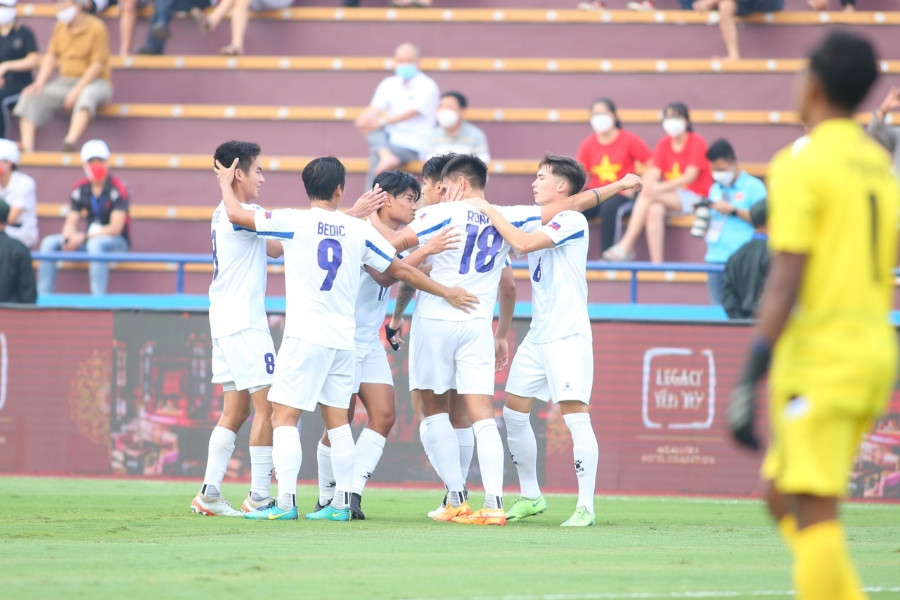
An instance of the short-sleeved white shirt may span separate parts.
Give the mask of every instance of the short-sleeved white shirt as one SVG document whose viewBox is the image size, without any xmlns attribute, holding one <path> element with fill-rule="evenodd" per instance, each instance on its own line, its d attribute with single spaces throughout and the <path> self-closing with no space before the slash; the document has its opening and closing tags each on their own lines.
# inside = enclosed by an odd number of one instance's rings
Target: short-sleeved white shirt
<svg viewBox="0 0 900 600">
<path fill-rule="evenodd" d="M 381 286 L 363 269 L 360 275 L 360 282 L 358 295 L 356 301 L 355 313 L 356 317 L 356 328 L 355 341 L 358 349 L 379 342 L 379 332 L 386 316 L 387 304 L 390 296 L 389 289 Z"/>
<path fill-rule="evenodd" d="M 228 218 L 224 204 L 220 202 L 213 214 L 211 222 L 212 257 L 214 270 L 209 290 L 210 307 L 209 312 L 211 335 L 214 339 L 222 338 L 246 329 L 256 329 L 269 332 L 267 316 L 265 310 L 265 295 L 267 279 L 267 265 L 266 242 L 253 231 L 233 225 Z M 241 204 L 245 208 L 262 212 L 259 206 L 251 204 Z"/>
<path fill-rule="evenodd" d="M 0 196 L 12 207 L 21 207 L 22 211 L 17 220 L 20 226 L 7 227 L 6 232 L 11 238 L 19 240 L 28 247 L 36 246 L 39 237 L 38 228 L 36 186 L 33 178 L 19 171 L 13 171 L 7 186 L 0 189 Z"/>
<path fill-rule="evenodd" d="M 544 232 L 555 243 L 554 247 L 528 253 L 529 270 L 533 293 L 532 318 L 529 335 L 536 342 L 549 342 L 577 334 L 591 336 L 591 330 L 587 307 L 586 265 L 589 236 L 587 220 L 582 213 L 575 211 L 562 211 L 556 215 L 545 225 L 541 225 L 540 220 L 528 222 L 526 230 Z"/>
<path fill-rule="evenodd" d="M 363 265 L 369 265 L 381 273 L 390 266 L 395 252 L 392 246 L 368 223 L 341 213 L 315 207 L 309 210 L 286 209 L 256 212 L 255 224 L 259 236 L 280 240 L 284 248 L 286 295 L 286 318 L 284 336 L 297 338 L 326 347 L 341 350 L 355 350 L 355 307 L 360 285 L 360 277 Z"/>
<path fill-rule="evenodd" d="M 415 76 L 407 81 L 397 75 L 386 78 L 379 84 L 371 101 L 370 105 L 385 111 L 391 116 L 398 115 L 413 110 L 418 111 L 418 115 L 404 121 L 386 126 L 390 143 L 397 146 L 414 150 L 421 154 L 425 151 L 427 143 L 434 128 L 437 109 L 440 101 L 440 91 L 435 81 L 420 71 Z"/>
<path fill-rule="evenodd" d="M 436 204 L 417 211 L 416 219 L 409 226 L 423 243 L 447 227 L 451 227 L 462 233 L 463 239 L 456 249 L 448 250 L 433 256 L 431 278 L 448 287 L 462 287 L 479 298 L 479 304 L 470 314 L 455 308 L 442 298 L 426 294 L 419 294 L 416 311 L 419 316 L 434 319 L 460 321 L 474 319 L 492 319 L 501 273 L 511 248 L 491 224 L 489 219 L 470 204 L 462 201 Z M 534 221 L 540 222 L 540 207 L 523 206 L 519 207 L 497 207 L 506 219 L 518 227 Z"/>
</svg>

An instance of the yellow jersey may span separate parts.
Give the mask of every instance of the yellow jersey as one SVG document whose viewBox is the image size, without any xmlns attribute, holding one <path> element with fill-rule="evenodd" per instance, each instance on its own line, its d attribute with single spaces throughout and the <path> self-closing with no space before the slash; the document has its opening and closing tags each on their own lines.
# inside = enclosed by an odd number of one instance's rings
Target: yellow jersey
<svg viewBox="0 0 900 600">
<path fill-rule="evenodd" d="M 781 252 L 807 255 L 807 262 L 796 305 L 775 348 L 772 371 L 773 385 L 799 389 L 790 393 L 806 393 L 802 387 L 811 385 L 839 396 L 854 393 L 855 384 L 893 375 L 897 362 L 896 334 L 888 319 L 893 301 L 894 278 L 891 272 L 897 264 L 898 222 L 900 215 L 900 192 L 886 151 L 866 135 L 862 128 L 849 119 L 835 119 L 823 122 L 812 131 L 809 143 L 794 154 L 789 148 L 777 153 L 769 169 L 769 245 L 773 253 Z"/>
</svg>

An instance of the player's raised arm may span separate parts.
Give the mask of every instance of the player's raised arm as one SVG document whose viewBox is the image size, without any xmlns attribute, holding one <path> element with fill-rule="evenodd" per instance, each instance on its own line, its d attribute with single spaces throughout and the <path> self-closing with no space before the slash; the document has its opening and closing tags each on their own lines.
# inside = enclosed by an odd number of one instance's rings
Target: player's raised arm
<svg viewBox="0 0 900 600">
<path fill-rule="evenodd" d="M 634 188 L 639 192 L 643 183 L 641 177 L 633 173 L 629 173 L 617 181 L 601 187 L 587 190 L 580 192 L 569 197 L 570 204 L 566 209 L 582 212 L 599 205 L 609 198 L 624 191 Z"/>
<path fill-rule="evenodd" d="M 356 202 L 345 214 L 357 218 L 364 219 L 374 213 L 383 206 L 388 194 L 376 184 L 372 189 L 365 192 L 358 198 Z"/>
<path fill-rule="evenodd" d="M 376 211 L 369 216 L 369 222 L 396 250 L 401 252 L 417 246 L 419 242 L 417 234 L 408 226 L 398 231 L 392 230 L 381 220 Z"/>
<path fill-rule="evenodd" d="M 215 170 L 217 178 L 222 194 L 227 216 L 232 224 L 254 231 L 256 230 L 254 210 L 244 208 L 234 193 L 232 186 L 239 160 L 235 158 L 230 167 L 226 167 L 216 160 L 215 165 Z"/>
<path fill-rule="evenodd" d="M 461 234 L 452 228 L 446 228 L 437 235 L 433 236 L 426 244 L 421 245 L 417 248 L 409 255 L 401 259 L 407 265 L 418 268 L 428 257 L 438 254 L 446 250 L 456 249 L 462 238 Z M 383 287 L 389 287 L 395 284 L 398 280 L 388 273 L 378 273 L 376 269 L 367 268 L 367 272 Z"/>
<path fill-rule="evenodd" d="M 554 242 L 546 233 L 539 231 L 525 232 L 509 222 L 496 208 L 482 198 L 466 200 L 490 219 L 492 224 L 498 232 L 510 245 L 516 253 L 520 255 L 555 246 Z"/>
<path fill-rule="evenodd" d="M 476 296 L 459 287 L 448 288 L 425 275 L 418 269 L 407 264 L 395 258 L 388 269 L 391 275 L 417 289 L 444 299 L 454 307 L 467 313 L 471 312 L 479 302 Z"/>
</svg>

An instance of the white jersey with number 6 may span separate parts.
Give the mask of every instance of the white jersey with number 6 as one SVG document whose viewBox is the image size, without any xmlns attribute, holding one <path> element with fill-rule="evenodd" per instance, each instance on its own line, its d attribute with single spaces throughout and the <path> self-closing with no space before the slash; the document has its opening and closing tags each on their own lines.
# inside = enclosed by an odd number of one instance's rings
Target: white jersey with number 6
<svg viewBox="0 0 900 600">
<path fill-rule="evenodd" d="M 420 243 L 424 243 L 447 227 L 451 227 L 463 234 L 463 239 L 456 249 L 445 251 L 433 256 L 431 278 L 448 287 L 462 287 L 479 298 L 479 305 L 470 313 L 466 313 L 455 308 L 442 298 L 426 294 L 419 294 L 416 311 L 419 316 L 433 319 L 459 321 L 475 319 L 492 319 L 501 273 L 510 250 L 509 244 L 502 238 L 486 216 L 465 201 L 436 204 L 418 211 L 415 220 L 409 226 L 417 235 Z M 514 225 L 520 228 L 533 221 L 540 222 L 540 207 L 517 206 L 513 207 L 497 207 L 503 216 Z"/>
<path fill-rule="evenodd" d="M 381 273 L 390 266 L 394 255 L 394 248 L 368 223 L 341 213 L 315 207 L 309 210 L 284 209 L 272 211 L 257 211 L 255 225 L 259 236 L 280 240 L 284 248 L 286 293 L 286 318 L 284 336 L 297 338 L 325 347 L 341 350 L 355 350 L 355 305 L 359 290 L 362 264 L 369 265 Z"/>
<path fill-rule="evenodd" d="M 220 202 L 213 214 L 211 222 L 211 235 L 213 266 L 213 278 L 209 288 L 209 318 L 212 339 L 219 339 L 246 329 L 255 329 L 270 332 L 264 304 L 267 278 L 266 266 L 267 262 L 266 242 L 251 231 L 231 224 L 227 216 L 224 203 Z M 262 211 L 259 206 L 251 204 L 241 204 L 246 209 Z"/>
</svg>

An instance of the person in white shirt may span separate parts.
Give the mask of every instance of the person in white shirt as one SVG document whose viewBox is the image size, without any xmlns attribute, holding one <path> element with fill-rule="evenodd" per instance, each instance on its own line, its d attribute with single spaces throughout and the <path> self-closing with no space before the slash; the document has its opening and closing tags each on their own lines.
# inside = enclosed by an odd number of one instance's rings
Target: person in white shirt
<svg viewBox="0 0 900 600">
<path fill-rule="evenodd" d="M 458 154 L 474 154 L 486 163 L 490 163 L 490 155 L 486 136 L 484 132 L 466 119 L 465 114 L 468 104 L 466 97 L 461 93 L 453 91 L 442 93 L 436 117 L 438 125 L 432 132 L 428 140 L 426 151 L 427 158 L 451 153 Z"/>
<path fill-rule="evenodd" d="M 37 209 L 36 186 L 34 179 L 18 170 L 18 164 L 20 160 L 20 152 L 18 146 L 9 139 L 0 139 L 0 198 L 4 199 L 10 207 L 10 211 L 7 221 L 6 233 L 12 238 L 21 241 L 26 247 L 33 248 L 39 240 Z"/>
<path fill-rule="evenodd" d="M 439 87 L 433 80 L 418 69 L 420 55 L 417 47 L 409 42 L 397 47 L 394 54 L 395 74 L 385 79 L 379 84 L 369 106 L 356 118 L 355 126 L 365 136 L 370 152 L 370 166 L 366 181 L 366 188 L 370 189 L 375 176 L 381 172 L 395 169 L 408 162 L 419 159 L 425 152 L 427 141 L 434 127 L 436 113 L 439 102 Z"/>
<path fill-rule="evenodd" d="M 268 507 L 245 514 L 245 518 L 268 520 L 297 520 L 296 489 L 302 454 L 297 424 L 302 412 L 320 407 L 332 447 L 331 458 L 335 479 L 335 497 L 330 505 L 317 512 L 306 514 L 309 520 L 350 521 L 349 501 L 354 467 L 355 448 L 347 416 L 353 383 L 355 339 L 355 306 L 363 265 L 367 265 L 379 272 L 386 272 L 418 288 L 441 297 L 461 312 L 477 308 L 477 298 L 460 288 L 449 289 L 395 258 L 393 247 L 368 223 L 336 211 L 343 195 L 346 170 L 337 158 L 325 157 L 312 160 L 304 169 L 302 179 L 313 208 L 307 211 L 291 209 L 260 211 L 243 208 L 231 189 L 237 161 L 228 167 L 216 162 L 216 170 L 230 222 L 256 232 L 263 237 L 281 241 L 285 253 L 286 315 L 284 335 L 269 396 L 272 406 L 273 444 L 273 464 L 278 482 L 279 498 Z"/>
<path fill-rule="evenodd" d="M 362 520 L 366 518 L 361 508 L 362 494 L 367 482 L 380 461 L 387 438 L 396 420 L 395 395 L 391 370 L 386 353 L 379 336 L 387 311 L 387 305 L 390 298 L 389 289 L 397 279 L 366 267 L 360 277 L 360 286 L 356 302 L 355 369 L 353 392 L 364 405 L 368 420 L 356 443 L 355 464 L 349 509 L 353 519 Z M 374 187 L 386 193 L 384 204 L 378 211 L 380 220 L 392 229 L 398 230 L 413 221 L 420 192 L 420 188 L 415 176 L 396 170 L 379 174 L 375 179 Z M 330 443 L 326 431 L 317 448 L 319 484 L 319 496 L 314 513 L 329 505 L 334 497 L 335 484 L 330 454 Z M 457 233 L 447 229 L 402 260 L 411 266 L 418 267 L 430 256 L 455 247 L 461 237 Z M 351 421 L 356 402 L 353 397 L 348 417 Z"/>
<path fill-rule="evenodd" d="M 584 185 L 586 177 L 583 167 L 573 158 L 548 155 L 542 160 L 533 187 L 535 205 L 519 208 L 532 211 L 539 218 L 528 220 L 523 228 L 512 224 L 506 217 L 511 207 L 494 207 L 481 198 L 470 201 L 484 213 L 517 254 L 527 254 L 533 292 L 533 315 L 530 329 L 513 360 L 506 387 L 507 395 L 504 412 L 509 448 L 519 476 L 522 496 L 505 514 L 510 522 L 545 512 L 547 505 L 538 485 L 536 464 L 537 452 L 535 437 L 530 424 L 530 412 L 536 399 L 557 402 L 573 439 L 574 461 L 579 493 L 575 513 L 562 526 L 590 526 L 595 521 L 593 500 L 598 459 L 597 441 L 590 420 L 589 407 L 594 369 L 591 328 L 587 307 L 586 267 L 589 232 L 587 221 L 581 212 L 572 209 L 572 198 Z M 631 175 L 633 184 L 641 181 Z"/>
</svg>

